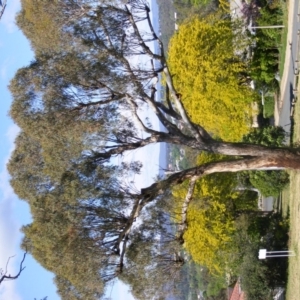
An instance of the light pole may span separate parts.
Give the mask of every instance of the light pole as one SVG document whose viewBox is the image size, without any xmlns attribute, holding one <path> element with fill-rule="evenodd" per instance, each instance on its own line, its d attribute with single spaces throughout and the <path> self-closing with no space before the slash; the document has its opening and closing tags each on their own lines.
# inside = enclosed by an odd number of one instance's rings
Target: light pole
<svg viewBox="0 0 300 300">
<path fill-rule="evenodd" d="M 254 29 L 260 29 L 275 28 L 283 28 L 286 26 L 282 25 L 272 25 L 270 26 L 250 26 L 247 28 Z"/>
<path fill-rule="evenodd" d="M 289 250 L 277 251 L 267 251 L 267 249 L 260 249 L 259 252 L 258 258 L 261 259 L 263 259 L 275 257 L 284 257 L 295 256 L 295 255 L 294 251 Z"/>
</svg>

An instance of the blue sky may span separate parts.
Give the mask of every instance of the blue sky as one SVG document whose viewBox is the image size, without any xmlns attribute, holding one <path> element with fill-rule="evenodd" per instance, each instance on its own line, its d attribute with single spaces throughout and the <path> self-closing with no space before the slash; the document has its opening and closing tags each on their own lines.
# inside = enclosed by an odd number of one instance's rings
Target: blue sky
<svg viewBox="0 0 300 300">
<path fill-rule="evenodd" d="M 11 97 L 7 88 L 10 80 L 14 75 L 17 69 L 28 64 L 33 58 L 33 54 L 27 41 L 18 28 L 14 25 L 14 17 L 20 6 L 19 0 L 8 0 L 6 9 L 0 22 L 0 93 L 1 97 L 0 116 L 0 133 L 1 137 L 0 150 L 0 267 L 5 268 L 8 257 L 15 255 L 10 261 L 8 268 L 8 272 L 12 275 L 17 272 L 23 253 L 19 248 L 22 237 L 20 231 L 20 227 L 31 222 L 28 204 L 17 199 L 9 185 L 9 177 L 6 168 L 6 163 L 13 148 L 13 142 L 18 132 L 18 128 L 13 123 L 8 116 L 8 112 L 11 101 Z M 59 298 L 52 280 L 53 275 L 45 270 L 28 255 L 25 261 L 25 269 L 18 280 L 4 282 L 0 287 L 0 300 L 27 300 L 40 299 L 45 296 L 50 300 L 55 300 Z"/>
<path fill-rule="evenodd" d="M 6 9 L 0 22 L 0 93 L 1 97 L 0 120 L 0 133 L 1 137 L 0 150 L 0 268 L 5 268 L 7 261 L 10 256 L 15 256 L 9 260 L 8 273 L 12 275 L 17 273 L 20 262 L 23 256 L 23 252 L 19 248 L 22 237 L 20 230 L 21 227 L 31 222 L 29 207 L 24 201 L 20 201 L 13 192 L 9 184 L 9 176 L 6 168 L 6 164 L 13 149 L 14 145 L 13 141 L 18 133 L 19 129 L 8 116 L 8 113 L 11 101 L 11 97 L 7 88 L 10 80 L 14 75 L 18 68 L 26 66 L 34 58 L 28 42 L 21 32 L 16 26 L 14 20 L 16 12 L 20 9 L 20 0 L 8 0 Z M 56 293 L 56 288 L 53 283 L 53 274 L 45 270 L 28 254 L 24 263 L 25 269 L 17 280 L 4 282 L 0 287 L 0 300 L 32 300 L 35 298 L 39 300 L 47 295 L 49 300 L 61 299 Z M 136 151 L 133 153 L 125 155 L 125 160 L 139 160 L 144 164 L 143 172 L 144 176 L 136 176 L 134 180 L 137 188 L 145 187 L 153 182 L 153 179 L 158 172 L 159 147 L 155 146 L 151 146 L 141 151 Z M 116 280 L 113 286 L 108 287 L 106 295 L 114 300 L 129 300 L 134 299 L 128 292 L 129 288 Z M 139 114 L 149 117 L 149 113 L 147 109 Z M 154 128 L 158 126 L 158 122 L 154 122 Z"/>
</svg>

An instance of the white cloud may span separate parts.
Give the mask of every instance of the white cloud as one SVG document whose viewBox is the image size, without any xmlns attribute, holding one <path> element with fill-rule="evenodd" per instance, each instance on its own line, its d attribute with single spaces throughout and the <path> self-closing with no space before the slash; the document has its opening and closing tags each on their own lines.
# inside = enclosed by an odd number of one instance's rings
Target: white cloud
<svg viewBox="0 0 300 300">
<path fill-rule="evenodd" d="M 105 296 L 109 299 L 120 300 L 135 300 L 130 291 L 130 287 L 119 280 L 115 280 L 112 285 L 110 285 L 107 287 L 106 294 Z"/>
<path fill-rule="evenodd" d="M 7 171 L 5 168 L 0 174 L 0 179 L 1 181 L 0 186 L 1 194 L 2 194 L 0 202 L 0 268 L 5 269 L 7 262 L 8 258 L 18 253 L 19 242 L 21 238 L 21 234 L 19 230 L 20 225 L 14 218 L 14 209 L 16 198 L 9 184 Z M 15 284 L 4 282 L 0 287 L 0 299 L 6 300 L 7 299 L 21 299 L 17 296 L 17 292 L 15 290 Z M 11 259 L 8 265 L 8 274 L 15 275 L 18 271 L 19 262 L 21 258 L 20 257 L 16 257 Z M 8 296 L 13 295 L 15 296 Z"/>
<path fill-rule="evenodd" d="M 20 128 L 16 125 L 14 124 L 10 126 L 7 131 L 6 135 L 8 139 L 10 144 L 11 144 L 11 148 L 9 152 L 9 157 L 14 148 L 14 144 L 13 144 L 15 139 L 19 133 L 20 132 Z"/>
<path fill-rule="evenodd" d="M 9 74 L 7 74 L 10 67 L 14 62 L 14 59 L 11 57 L 9 57 L 5 59 L 2 63 L 0 67 L 0 75 L 2 80 L 4 81 L 8 80 L 8 76 L 7 75 Z"/>
<path fill-rule="evenodd" d="M 2 79 L 3 79 L 4 81 L 7 76 L 7 70 L 6 66 L 2 66 L 0 70 L 0 74 Z"/>
<path fill-rule="evenodd" d="M 9 0 L 11 1 L 7 1 L 7 5 L 1 19 L 1 23 L 4 24 L 4 25 L 9 33 L 11 33 L 17 30 L 18 28 L 15 23 L 15 18 L 16 14 L 20 9 L 21 5 L 20 4 L 20 0 Z"/>
<path fill-rule="evenodd" d="M 15 255 L 19 252 L 18 250 L 19 242 L 21 238 L 21 234 L 19 230 L 20 224 L 14 219 L 14 209 L 17 199 L 9 183 L 9 175 L 6 167 L 7 157 L 2 166 L 0 176 L 0 220 L 0 268 L 5 270 L 9 257 Z M 21 299 L 16 290 L 14 282 L 6 282 L 0 285 L 0 299 L 7 300 L 12 299 L 16 300 Z M 10 260 L 7 269 L 8 274 L 14 275 L 17 274 L 19 268 L 19 264 L 22 257 L 15 257 Z M 13 150 L 13 141 L 18 132 L 18 128 L 16 125 L 12 125 L 7 131 L 6 136 L 9 140 L 11 146 L 9 150 L 9 155 Z"/>
<path fill-rule="evenodd" d="M 14 291 L 16 290 L 15 286 L 17 284 L 13 281 L 6 281 L 8 282 L 3 282 L 5 283 L 1 285 L 0 294 L 0 299 L 5 300 L 20 300 L 22 299 L 18 293 Z"/>
<path fill-rule="evenodd" d="M 134 300 L 135 298 L 131 295 L 130 291 L 130 287 L 129 286 L 124 284 L 123 282 L 119 281 L 118 282 L 119 294 L 119 298 L 117 299 L 122 300 Z"/>
<path fill-rule="evenodd" d="M 13 218 L 13 213 L 14 199 L 6 196 L 11 192 L 7 191 L 4 191 L 5 197 L 1 200 L 0 205 L 0 267 L 5 270 L 9 257 L 17 254 L 18 244 L 20 237 L 19 227 L 17 223 Z M 5 300 L 6 299 L 19 299 L 15 290 L 15 284 L 5 282 L 0 285 L 0 298 Z M 19 261 L 23 258 L 15 257 L 10 259 L 7 269 L 8 274 L 15 275 L 18 271 Z M 13 297 L 8 297 L 8 295 L 16 295 Z"/>
</svg>

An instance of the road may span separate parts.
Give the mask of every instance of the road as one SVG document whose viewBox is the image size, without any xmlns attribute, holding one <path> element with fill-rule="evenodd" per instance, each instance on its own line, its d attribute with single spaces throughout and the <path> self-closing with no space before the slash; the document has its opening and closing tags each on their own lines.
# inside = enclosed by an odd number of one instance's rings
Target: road
<svg viewBox="0 0 300 300">
<path fill-rule="evenodd" d="M 278 104 L 279 118 L 275 118 L 275 124 L 283 127 L 288 134 L 290 134 L 291 127 L 291 123 L 290 116 L 294 94 L 294 89 L 296 89 L 296 78 L 295 74 L 300 67 L 300 63 L 296 62 L 299 60 L 299 35 L 297 34 L 300 27 L 299 19 L 298 15 L 299 7 L 299 0 L 291 0 L 289 4 L 288 27 L 288 40 L 286 52 L 284 72 L 281 81 L 281 92 L 280 99 Z"/>
</svg>

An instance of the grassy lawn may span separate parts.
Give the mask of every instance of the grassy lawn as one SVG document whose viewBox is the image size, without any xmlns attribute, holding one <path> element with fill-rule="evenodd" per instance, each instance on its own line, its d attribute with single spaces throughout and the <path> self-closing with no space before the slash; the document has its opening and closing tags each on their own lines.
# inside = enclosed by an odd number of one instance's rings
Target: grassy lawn
<svg viewBox="0 0 300 300">
<path fill-rule="evenodd" d="M 289 249 L 294 251 L 296 254 L 295 258 L 290 256 L 288 270 L 288 279 L 286 295 L 286 300 L 298 300 L 300 296 L 300 223 L 300 171 L 290 171 L 290 184 L 282 193 L 282 211 L 285 216 L 289 214 L 290 220 L 289 245 Z M 282 78 L 285 58 L 285 51 L 287 43 L 287 24 L 288 16 L 287 5 L 283 11 L 283 23 L 285 26 L 282 33 L 282 42 L 279 51 L 279 68 L 280 78 Z M 300 101 L 298 101 L 295 106 L 294 115 L 294 125 L 292 129 L 292 140 L 294 145 L 300 145 Z M 300 88 L 299 81 L 298 83 L 298 89 Z M 300 94 L 299 92 L 298 97 L 299 99 Z"/>
<path fill-rule="evenodd" d="M 290 185 L 282 194 L 282 203 L 283 213 L 285 214 L 289 213 L 290 217 L 290 221 L 289 246 L 290 250 L 294 250 L 297 256 L 289 258 L 288 279 L 286 300 L 298 300 L 300 296 L 300 228 L 300 171 L 291 171 L 290 174 Z M 300 102 L 297 101 L 294 114 L 294 132 L 293 136 L 294 144 L 296 145 L 300 143 Z"/>
<path fill-rule="evenodd" d="M 263 112 L 264 118 L 269 118 L 273 116 L 274 114 L 274 96 L 268 96 L 266 97 L 265 98 L 264 110 Z"/>
</svg>

